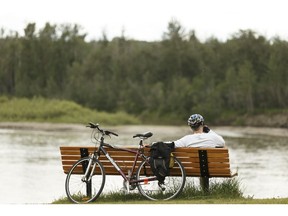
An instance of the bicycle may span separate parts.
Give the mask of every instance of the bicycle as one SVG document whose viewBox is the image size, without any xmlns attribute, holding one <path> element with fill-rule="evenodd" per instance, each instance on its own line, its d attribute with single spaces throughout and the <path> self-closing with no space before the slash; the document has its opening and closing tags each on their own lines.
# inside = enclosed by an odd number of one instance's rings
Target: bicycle
<svg viewBox="0 0 288 216">
<path fill-rule="evenodd" d="M 128 193 L 132 190 L 138 188 L 138 191 L 145 197 L 151 200 L 168 200 L 173 198 L 182 192 L 185 184 L 186 174 L 183 166 L 177 158 L 173 156 L 174 162 L 173 170 L 174 168 L 178 174 L 177 176 L 167 176 L 164 183 L 159 183 L 156 177 L 152 173 L 148 161 L 150 157 L 144 154 L 144 145 L 143 141 L 153 135 L 150 131 L 142 134 L 137 134 L 132 137 L 135 138 L 140 138 L 139 146 L 136 150 L 118 147 L 116 147 L 104 142 L 105 136 L 112 136 L 110 135 L 119 136 L 116 133 L 106 130 L 100 128 L 98 124 L 91 123 L 87 126 L 93 129 L 91 136 L 93 141 L 95 142 L 95 149 L 90 155 L 79 160 L 73 165 L 67 175 L 65 183 L 65 188 L 67 196 L 73 203 L 88 203 L 96 200 L 101 194 L 105 184 L 105 169 L 103 165 L 99 160 L 100 155 L 103 154 L 108 159 L 124 180 L 125 187 Z M 135 159 L 131 170 L 129 170 L 127 175 L 123 172 L 121 168 L 106 151 L 104 147 L 112 148 L 123 151 L 126 151 L 135 154 Z M 137 161 L 140 157 L 142 161 L 137 169 Z M 96 147 L 99 142 L 99 148 Z"/>
</svg>

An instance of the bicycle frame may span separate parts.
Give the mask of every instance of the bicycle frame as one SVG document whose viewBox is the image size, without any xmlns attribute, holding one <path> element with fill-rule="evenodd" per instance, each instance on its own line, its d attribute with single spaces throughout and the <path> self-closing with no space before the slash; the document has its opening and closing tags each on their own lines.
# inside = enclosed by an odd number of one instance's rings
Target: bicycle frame
<svg viewBox="0 0 288 216">
<path fill-rule="evenodd" d="M 139 145 L 140 147 L 136 150 L 127 149 L 127 148 L 114 147 L 108 144 L 104 143 L 104 139 L 102 135 L 100 142 L 100 145 L 98 149 L 94 151 L 94 156 L 96 155 L 97 160 L 102 152 L 105 156 L 111 163 L 114 167 L 119 173 L 126 182 L 130 184 L 137 183 L 153 181 L 157 179 L 155 176 L 139 180 L 133 179 L 131 179 L 136 169 L 136 166 L 138 158 L 141 157 L 143 161 L 144 160 L 146 160 L 149 158 L 143 154 L 143 139 L 141 139 Z M 122 151 L 130 152 L 131 153 L 135 154 L 134 163 L 133 161 L 132 169 L 130 170 L 130 174 L 128 171 L 128 178 L 121 168 L 114 160 L 105 149 L 103 146 L 104 146 L 116 149 Z M 94 171 L 95 166 L 93 166 L 93 169 L 91 173 L 95 172 Z"/>
</svg>

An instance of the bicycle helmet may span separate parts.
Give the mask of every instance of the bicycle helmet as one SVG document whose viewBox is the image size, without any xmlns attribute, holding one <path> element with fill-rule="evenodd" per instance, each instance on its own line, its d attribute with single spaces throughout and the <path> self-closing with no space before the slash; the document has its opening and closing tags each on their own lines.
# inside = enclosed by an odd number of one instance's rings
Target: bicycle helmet
<svg viewBox="0 0 288 216">
<path fill-rule="evenodd" d="M 188 120 L 188 124 L 192 129 L 196 129 L 197 128 L 201 125 L 204 125 L 204 118 L 199 114 L 194 114 L 190 116 Z"/>
</svg>

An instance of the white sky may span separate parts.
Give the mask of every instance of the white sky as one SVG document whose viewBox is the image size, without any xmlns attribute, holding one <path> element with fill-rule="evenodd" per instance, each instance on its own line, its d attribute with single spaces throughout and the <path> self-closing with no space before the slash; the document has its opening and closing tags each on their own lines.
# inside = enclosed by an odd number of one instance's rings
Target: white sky
<svg viewBox="0 0 288 216">
<path fill-rule="evenodd" d="M 46 22 L 53 24 L 78 24 L 83 28 L 83 32 L 88 34 L 87 39 L 99 39 L 104 31 L 110 40 L 116 36 L 121 36 L 123 29 L 125 37 L 145 41 L 161 40 L 163 33 L 167 31 L 168 22 L 175 18 L 186 31 L 195 30 L 198 38 L 204 40 L 212 36 L 221 40 L 225 40 L 241 29 L 249 29 L 253 30 L 269 39 L 278 35 L 281 39 L 288 40 L 288 13 L 287 0 L 0 0 L 0 28 L 4 28 L 7 32 L 11 30 L 16 31 L 22 35 L 27 24 L 35 22 L 38 29 L 43 28 Z"/>
</svg>

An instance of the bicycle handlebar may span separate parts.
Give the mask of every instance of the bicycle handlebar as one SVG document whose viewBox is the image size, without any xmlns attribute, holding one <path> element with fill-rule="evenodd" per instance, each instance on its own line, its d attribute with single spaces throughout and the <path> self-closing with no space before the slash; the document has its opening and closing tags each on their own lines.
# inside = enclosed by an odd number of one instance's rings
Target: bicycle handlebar
<svg viewBox="0 0 288 216">
<path fill-rule="evenodd" d="M 95 124 L 95 123 L 89 122 L 89 125 L 85 126 L 88 127 L 95 129 L 96 129 L 103 135 L 107 135 L 109 136 L 111 134 L 115 136 L 117 136 L 119 135 L 115 133 L 110 131 L 101 129 L 99 128 L 99 124 Z"/>
</svg>

